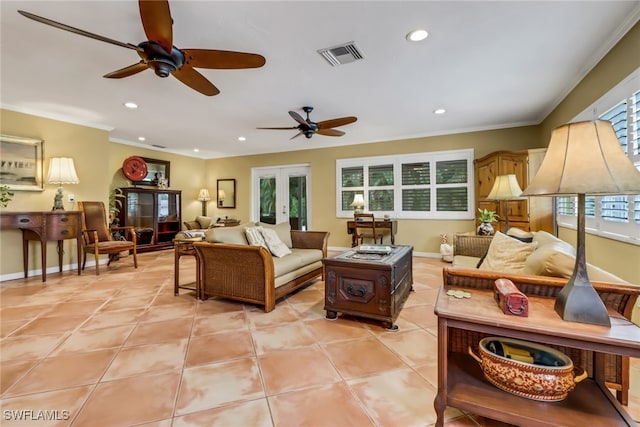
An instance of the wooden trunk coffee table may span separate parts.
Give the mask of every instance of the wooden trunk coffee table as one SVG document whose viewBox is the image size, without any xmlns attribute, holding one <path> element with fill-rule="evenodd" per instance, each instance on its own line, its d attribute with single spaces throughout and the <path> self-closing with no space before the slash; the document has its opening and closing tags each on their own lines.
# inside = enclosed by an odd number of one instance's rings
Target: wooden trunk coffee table
<svg viewBox="0 0 640 427">
<path fill-rule="evenodd" d="M 394 323 L 412 288 L 413 281 L 412 272 L 412 246 L 390 246 L 392 252 L 387 255 L 365 254 L 358 253 L 358 247 L 333 257 L 323 259 L 325 283 L 325 307 L 327 319 L 337 319 L 337 312 L 384 321 L 390 331 L 399 329 Z"/>
</svg>

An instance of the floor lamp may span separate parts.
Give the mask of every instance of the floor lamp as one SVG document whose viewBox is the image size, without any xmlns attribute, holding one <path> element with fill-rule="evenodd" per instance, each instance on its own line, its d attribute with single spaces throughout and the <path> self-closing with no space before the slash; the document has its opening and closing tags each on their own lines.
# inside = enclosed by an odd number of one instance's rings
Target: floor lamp
<svg viewBox="0 0 640 427">
<path fill-rule="evenodd" d="M 585 253 L 585 195 L 628 194 L 640 194 L 640 173 L 623 151 L 611 124 L 609 121 L 589 121 L 566 124 L 555 129 L 552 133 L 545 157 L 534 179 L 523 193 L 522 196 L 538 196 L 577 195 L 578 206 L 577 225 L 577 247 L 576 260 L 572 276 L 556 298 L 555 310 L 564 320 L 606 326 L 610 327 L 610 320 L 605 305 L 593 287 L 587 273 Z"/>
<path fill-rule="evenodd" d="M 505 227 L 504 232 L 506 233 L 509 228 L 509 208 L 508 201 L 510 200 L 521 199 L 522 190 L 518 182 L 515 174 L 509 174 L 507 175 L 502 175 L 498 176 L 487 198 L 490 200 L 496 200 L 499 204 L 502 200 L 506 201 L 505 212 Z"/>
</svg>

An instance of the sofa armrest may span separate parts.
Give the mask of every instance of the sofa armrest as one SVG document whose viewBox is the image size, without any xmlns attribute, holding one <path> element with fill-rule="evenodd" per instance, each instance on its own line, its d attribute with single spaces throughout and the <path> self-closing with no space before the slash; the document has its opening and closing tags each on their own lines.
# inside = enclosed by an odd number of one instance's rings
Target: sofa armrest
<svg viewBox="0 0 640 427">
<path fill-rule="evenodd" d="M 480 258 L 485 255 L 494 236 L 481 236 L 475 235 L 455 234 L 453 238 L 453 248 L 454 252 L 453 255 L 461 255 Z"/>
<path fill-rule="evenodd" d="M 330 233 L 321 231 L 309 231 L 291 230 L 292 247 L 300 249 L 320 249 L 323 253 L 323 257 L 327 257 L 327 250 L 328 240 Z"/>
</svg>

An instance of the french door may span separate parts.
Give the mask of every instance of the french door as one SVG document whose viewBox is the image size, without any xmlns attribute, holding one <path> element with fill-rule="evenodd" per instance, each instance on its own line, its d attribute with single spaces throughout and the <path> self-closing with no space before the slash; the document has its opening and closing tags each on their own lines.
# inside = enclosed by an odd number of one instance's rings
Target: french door
<svg viewBox="0 0 640 427">
<path fill-rule="evenodd" d="M 310 204 L 309 200 L 310 174 L 310 167 L 306 165 L 287 166 L 252 169 L 252 220 L 272 224 L 276 224 L 289 221 L 293 230 L 305 230 L 309 228 L 309 218 Z"/>
</svg>

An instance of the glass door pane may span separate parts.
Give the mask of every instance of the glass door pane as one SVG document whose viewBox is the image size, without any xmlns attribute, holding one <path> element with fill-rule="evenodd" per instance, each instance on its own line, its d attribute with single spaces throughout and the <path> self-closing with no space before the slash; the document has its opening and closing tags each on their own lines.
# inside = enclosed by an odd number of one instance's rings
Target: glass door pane
<svg viewBox="0 0 640 427">
<path fill-rule="evenodd" d="M 308 225 L 307 212 L 307 193 L 306 176 L 289 176 L 289 220 L 292 230 L 306 230 Z"/>
<path fill-rule="evenodd" d="M 260 192 L 259 197 L 259 221 L 265 223 L 272 224 L 276 224 L 276 180 L 275 176 L 270 177 L 259 177 L 259 188 Z"/>
</svg>

